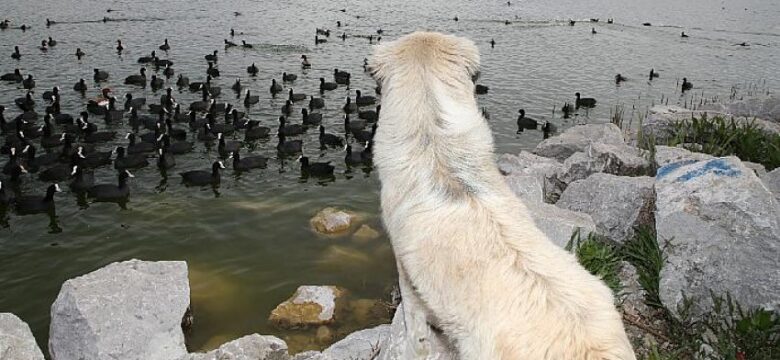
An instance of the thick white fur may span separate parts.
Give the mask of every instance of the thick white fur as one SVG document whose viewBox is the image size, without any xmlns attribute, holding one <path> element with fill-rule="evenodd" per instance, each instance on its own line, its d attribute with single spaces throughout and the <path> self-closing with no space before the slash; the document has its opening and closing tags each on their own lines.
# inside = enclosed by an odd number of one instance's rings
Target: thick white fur
<svg viewBox="0 0 780 360">
<path fill-rule="evenodd" d="M 370 65 L 382 87 L 382 110 L 375 139 L 374 158 L 382 184 L 381 199 L 383 218 L 400 265 L 444 332 L 456 344 L 461 360 L 555 359 L 560 360 L 635 359 L 610 291 L 603 283 L 580 266 L 572 255 L 552 243 L 536 226 L 523 203 L 515 197 L 501 176 L 494 161 L 492 134 L 476 105 L 472 77 L 479 65 L 478 49 L 467 39 L 435 33 L 417 32 L 378 47 Z"/>
</svg>

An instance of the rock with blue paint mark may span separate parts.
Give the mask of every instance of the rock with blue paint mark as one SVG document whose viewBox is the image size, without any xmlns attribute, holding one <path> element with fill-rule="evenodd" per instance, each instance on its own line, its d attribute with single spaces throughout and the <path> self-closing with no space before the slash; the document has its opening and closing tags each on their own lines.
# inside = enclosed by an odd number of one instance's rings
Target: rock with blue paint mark
<svg viewBox="0 0 780 360">
<path fill-rule="evenodd" d="M 636 228 L 640 226 L 654 227 L 654 213 L 655 201 L 654 178 L 648 177 L 626 177 L 600 173 L 590 175 L 587 179 L 575 181 L 566 188 L 556 206 L 569 210 L 585 213 L 591 216 L 596 225 L 597 232 L 617 243 L 622 243 L 633 237 Z"/>
<path fill-rule="evenodd" d="M 780 209 L 780 205 L 751 169 L 747 167 L 735 156 L 701 161 L 686 160 L 669 164 L 658 169 L 656 180 L 656 227 L 659 239 L 671 239 L 671 245 L 667 251 L 667 261 L 661 273 L 660 298 L 668 309 L 678 309 L 685 296 L 697 299 L 692 310 L 694 317 L 707 312 L 712 306 L 710 291 L 723 296 L 728 291 L 743 307 L 764 307 L 780 310 Z"/>
</svg>

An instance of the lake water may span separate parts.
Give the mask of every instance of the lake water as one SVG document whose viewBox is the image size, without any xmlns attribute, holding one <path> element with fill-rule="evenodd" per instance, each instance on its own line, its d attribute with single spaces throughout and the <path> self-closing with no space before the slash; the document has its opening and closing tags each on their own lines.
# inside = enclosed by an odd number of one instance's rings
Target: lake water
<svg viewBox="0 0 780 360">
<path fill-rule="evenodd" d="M 419 28 L 448 32 L 474 39 L 482 53 L 482 82 L 491 90 L 478 101 L 489 113 L 499 153 L 533 148 L 543 137 L 539 131 L 514 132 L 517 110 L 525 107 L 528 116 L 553 123 L 563 129 L 576 123 L 605 122 L 617 105 L 623 108 L 625 119 L 636 121 L 649 105 L 665 102 L 683 104 L 713 97 L 727 98 L 735 87 L 740 92 L 776 90 L 779 84 L 780 3 L 771 1 L 642 1 L 638 0 L 556 1 L 475 1 L 459 0 L 359 2 L 300 1 L 189 0 L 147 1 L 5 1 L 1 16 L 33 27 L 24 32 L 17 29 L 0 30 L 0 73 L 18 68 L 35 76 L 38 111 L 43 114 L 39 93 L 56 85 L 62 86 L 62 111 L 77 115 L 87 101 L 71 89 L 78 78 L 88 79 L 88 97 L 96 96 L 100 88 L 91 81 L 93 67 L 111 72 L 107 85 L 119 98 L 127 92 L 153 100 L 163 93 L 122 84 L 123 78 L 138 71 L 137 57 L 147 55 L 168 37 L 172 50 L 158 54 L 173 61 L 176 72 L 188 75 L 191 81 L 203 81 L 207 66 L 203 56 L 219 49 L 221 100 L 241 104 L 229 87 L 238 76 L 262 100 L 248 110 L 248 117 L 274 128 L 285 96 L 274 99 L 267 92 L 272 78 L 280 79 L 282 71 L 299 75 L 291 85 L 297 92 L 315 94 L 320 76 L 331 80 L 333 67 L 353 72 L 351 91 L 344 87 L 325 94 L 324 123 L 330 132 L 342 133 L 341 104 L 356 88 L 371 93 L 375 83 L 361 68 L 372 47 L 366 37 L 383 29 L 383 42 Z M 234 176 L 229 165 L 218 190 L 183 187 L 177 174 L 164 180 L 153 165 L 135 172 L 127 210 L 112 204 L 80 204 L 69 191 L 56 195 L 57 217 L 15 215 L 12 211 L 0 211 L 0 311 L 15 313 L 29 323 L 42 347 L 48 336 L 49 308 L 64 281 L 112 262 L 134 258 L 149 260 L 186 260 L 189 265 L 196 322 L 189 343 L 192 350 L 208 349 L 225 340 L 254 332 L 283 336 L 296 350 L 321 346 L 307 342 L 312 332 L 286 332 L 273 328 L 266 320 L 271 310 L 302 284 L 335 284 L 349 289 L 355 298 L 385 298 L 395 279 L 393 254 L 386 238 L 360 243 L 347 236 L 335 239 L 316 236 L 309 228 L 309 217 L 325 206 L 345 207 L 363 214 L 366 223 L 381 229 L 378 218 L 378 180 L 374 172 L 346 168 L 341 150 L 319 151 L 316 132 L 311 130 L 303 137 L 306 156 L 332 161 L 336 166 L 335 182 L 302 181 L 296 161 L 276 159 L 275 138 L 244 145 L 243 152 L 270 156 L 269 168 Z M 177 157 L 177 170 L 207 169 L 218 154 L 199 142 L 194 153 Z M 597 108 L 563 120 L 559 108 L 577 92 L 599 100 Z M 6 119 L 13 119 L 18 112 L 12 100 L 25 94 L 16 84 L 1 83 L 0 104 L 7 106 Z M 22 191 L 42 193 L 47 185 L 33 175 L 23 178 Z M 255 49 L 223 48 L 231 26 L 239 33 L 230 40 L 251 42 Z M 336 329 L 339 334 L 380 320 L 350 320 Z M 316 27 L 333 30 L 328 43 L 315 46 L 314 35 Z M 99 182 L 115 182 L 115 171 L 105 168 L 95 171 Z M 199 94 L 186 91 L 174 95 L 182 105 L 199 99 Z M 683 95 L 677 89 L 682 76 L 693 82 L 696 89 Z M 44 54 L 36 48 L 49 35 L 59 44 Z M 300 71 L 300 54 L 308 54 L 314 67 Z M 245 68 L 253 62 L 261 69 L 258 77 L 248 78 Z M 9 58 L 15 44 L 21 46 L 22 60 Z M 613 76 L 621 72 L 629 80 L 617 87 Z M 117 38 L 127 47 L 120 57 L 114 49 Z M 78 62 L 73 54 L 77 46 L 88 54 Z M 646 81 L 651 67 L 660 73 L 660 79 Z M 108 127 L 124 134 L 129 128 L 126 124 Z M 300 123 L 300 110 L 297 106 L 291 122 Z M 59 22 L 46 28 L 46 17 Z M 119 138 L 104 149 L 125 143 Z M 346 42 L 336 36 L 347 33 Z"/>
</svg>

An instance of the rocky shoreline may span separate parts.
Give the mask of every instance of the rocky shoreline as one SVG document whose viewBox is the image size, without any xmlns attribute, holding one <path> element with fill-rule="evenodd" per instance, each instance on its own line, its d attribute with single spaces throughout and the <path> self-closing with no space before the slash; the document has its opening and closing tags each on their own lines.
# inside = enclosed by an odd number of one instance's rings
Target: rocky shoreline
<svg viewBox="0 0 780 360">
<path fill-rule="evenodd" d="M 652 152 L 636 147 L 636 136 L 628 136 L 614 124 L 577 125 L 540 143 L 533 152 L 500 155 L 498 165 L 514 193 L 524 201 L 539 226 L 557 245 L 566 246 L 575 231 L 597 234 L 619 248 L 635 236 L 638 228 L 652 228 L 659 239 L 670 240 L 659 282 L 660 301 L 665 309 L 679 310 L 688 297 L 698 299 L 691 309 L 694 318 L 711 310 L 710 293 L 729 294 L 744 307 L 780 311 L 780 174 L 780 168 L 768 171 L 762 165 L 743 161 L 736 157 L 715 157 L 677 147 L 655 146 Z M 113 264 L 65 282 L 51 310 L 49 353 L 53 360 L 118 358 L 163 360 L 250 359 L 287 359 L 455 359 L 442 333 L 407 323 L 422 318 L 422 309 L 415 301 L 403 300 L 390 323 L 353 333 L 324 350 L 289 354 L 287 344 L 278 337 L 254 334 L 235 339 L 208 353 L 187 353 L 184 336 L 192 319 L 187 264 L 180 261 L 151 262 L 132 260 Z M 318 327 L 336 322 L 345 290 L 335 286 L 303 286 L 270 314 L 269 320 L 284 327 Z M 632 342 L 639 353 L 669 341 L 658 323 L 657 310 L 647 307 L 636 269 L 624 261 L 620 273 L 622 289 L 616 301 L 623 313 Z M 0 314 L 0 359 L 44 359 L 27 324 L 11 313 Z M 654 107 L 641 131 L 662 139 L 673 122 L 699 114 L 680 108 Z M 343 232 L 354 227 L 355 213 L 327 207 L 311 220 L 313 230 L 326 234 Z M 376 230 L 364 226 L 355 231 L 354 238 L 369 239 L 380 236 Z M 762 120 L 763 130 L 780 134 L 777 119 Z"/>
</svg>

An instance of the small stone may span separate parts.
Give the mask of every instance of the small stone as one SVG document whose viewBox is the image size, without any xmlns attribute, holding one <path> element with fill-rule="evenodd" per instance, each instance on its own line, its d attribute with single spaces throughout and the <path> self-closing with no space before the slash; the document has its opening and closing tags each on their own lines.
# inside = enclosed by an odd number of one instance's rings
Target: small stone
<svg viewBox="0 0 780 360">
<path fill-rule="evenodd" d="M 34 338 L 29 326 L 15 315 L 10 313 L 0 313 L 0 359 L 5 360 L 43 360 L 44 357 Z"/>
<path fill-rule="evenodd" d="M 179 358 L 179 360 L 284 360 L 289 359 L 287 344 L 282 340 L 273 336 L 265 336 L 257 334 L 251 334 L 224 344 L 217 349 L 206 353 L 196 353 L 188 354 Z"/>
<path fill-rule="evenodd" d="M 310 221 L 311 226 L 319 233 L 329 235 L 342 233 L 348 230 L 356 219 L 356 215 L 351 212 L 330 207 L 327 207 L 318 212 Z"/>
<path fill-rule="evenodd" d="M 370 226 L 366 224 L 364 224 L 352 235 L 353 239 L 357 242 L 362 243 L 379 238 L 381 236 L 379 232 L 375 230 Z"/>
<path fill-rule="evenodd" d="M 277 306 L 270 314 L 269 320 L 278 327 L 290 329 L 303 328 L 334 323 L 336 320 L 337 313 L 342 307 L 346 292 L 344 289 L 334 286 L 300 286 L 292 297 Z"/>
</svg>

